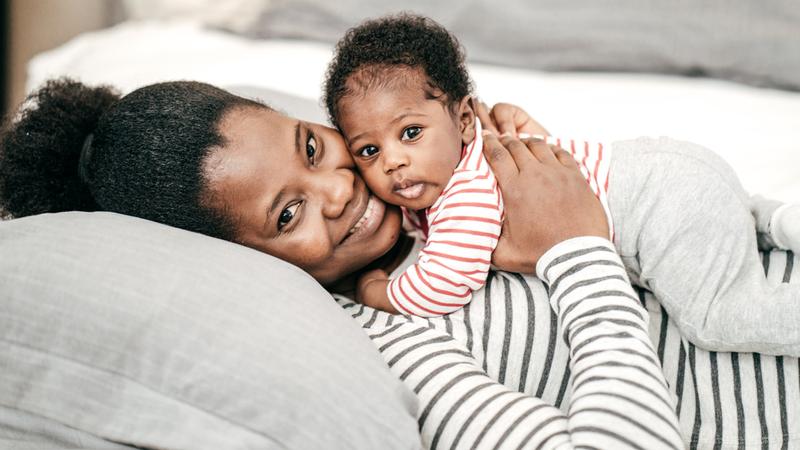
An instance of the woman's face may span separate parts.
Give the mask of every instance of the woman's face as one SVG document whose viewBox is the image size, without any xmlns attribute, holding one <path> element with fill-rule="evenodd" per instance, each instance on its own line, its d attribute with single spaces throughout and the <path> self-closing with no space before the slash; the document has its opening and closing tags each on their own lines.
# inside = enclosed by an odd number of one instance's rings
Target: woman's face
<svg viewBox="0 0 800 450">
<path fill-rule="evenodd" d="M 220 131 L 227 141 L 224 147 L 213 152 L 207 160 L 205 169 L 215 205 L 236 223 L 238 242 L 295 264 L 308 272 L 323 284 L 332 282 L 363 267 L 388 251 L 397 240 L 401 229 L 401 214 L 397 208 L 384 203 L 370 193 L 362 179 L 354 170 L 354 165 L 340 134 L 334 129 L 297 120 L 265 108 L 243 107 L 228 112 L 221 122 Z"/>
</svg>

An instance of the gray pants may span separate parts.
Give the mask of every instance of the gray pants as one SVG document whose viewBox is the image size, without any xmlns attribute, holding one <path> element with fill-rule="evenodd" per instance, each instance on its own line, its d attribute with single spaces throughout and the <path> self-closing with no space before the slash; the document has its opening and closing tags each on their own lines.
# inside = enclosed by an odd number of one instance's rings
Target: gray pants
<svg viewBox="0 0 800 450">
<path fill-rule="evenodd" d="M 743 351 L 800 356 L 800 284 L 767 282 L 757 248 L 755 222 L 749 207 L 749 196 L 728 164 L 714 153 L 698 145 L 664 138 L 641 138 L 613 143 L 608 199 L 615 228 L 615 244 L 628 270 L 632 282 L 653 292 L 687 338 L 699 347 L 716 351 Z"/>
</svg>

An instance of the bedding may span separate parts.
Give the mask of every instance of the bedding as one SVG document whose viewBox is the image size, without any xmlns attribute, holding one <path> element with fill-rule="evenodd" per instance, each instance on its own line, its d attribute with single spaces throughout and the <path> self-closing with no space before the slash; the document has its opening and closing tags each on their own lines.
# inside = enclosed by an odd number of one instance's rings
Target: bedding
<svg viewBox="0 0 800 450">
<path fill-rule="evenodd" d="M 111 443 L 96 447 L 100 438 L 122 444 L 161 449 L 240 449 L 251 448 L 412 449 L 420 446 L 415 417 L 415 397 L 392 375 L 368 338 L 309 275 L 282 261 L 239 245 L 116 213 L 76 213 L 44 214 L 0 223 L 0 448 L 43 447 L 51 448 L 117 448 Z"/>
<path fill-rule="evenodd" d="M 415 448 L 420 445 L 412 396 L 389 373 L 371 343 L 318 285 L 292 266 L 232 244 L 147 222 L 106 213 L 62 213 L 0 223 L 0 363 L 0 446 L 62 448 L 117 448 L 109 441 L 157 448 L 239 448 L 243 447 L 338 448 Z M 472 62 L 470 66 L 477 92 L 486 102 L 512 101 L 525 108 L 552 132 L 600 142 L 659 134 L 696 142 L 716 150 L 735 167 L 748 190 L 786 201 L 800 200 L 799 93 L 713 80 L 649 74 L 544 72 Z M 322 77 L 331 54 L 331 44 L 281 39 L 254 40 L 183 21 L 131 22 L 85 35 L 36 57 L 29 66 L 29 90 L 52 77 L 71 76 L 92 84 L 111 84 L 126 92 L 148 83 L 176 79 L 195 79 L 220 85 L 309 120 L 325 120 L 318 99 Z M 237 332 L 222 332 L 232 324 Z"/>
<path fill-rule="evenodd" d="M 607 0 L 600 2 L 589 0 L 556 1 L 550 0 L 505 0 L 501 3 L 489 0 L 445 1 L 406 0 L 400 4 L 362 0 L 342 0 L 332 3 L 324 0 L 268 1 L 262 8 L 260 16 L 243 31 L 247 36 L 262 38 L 300 38 L 335 43 L 347 29 L 368 18 L 392 12 L 411 10 L 434 18 L 458 36 L 472 61 L 532 69 L 557 70 L 621 71 L 704 75 L 765 86 L 800 90 L 800 10 L 794 0 L 773 0 L 758 3 L 748 0 L 665 1 L 653 0 Z M 230 28 L 240 29 L 241 25 L 231 23 Z"/>
</svg>

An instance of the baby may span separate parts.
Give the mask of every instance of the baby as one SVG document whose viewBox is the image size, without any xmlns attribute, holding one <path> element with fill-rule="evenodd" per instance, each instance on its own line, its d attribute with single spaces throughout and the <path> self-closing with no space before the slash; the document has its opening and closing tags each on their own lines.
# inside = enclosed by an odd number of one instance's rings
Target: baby
<svg viewBox="0 0 800 450">
<path fill-rule="evenodd" d="M 388 312 L 425 316 L 448 314 L 470 302 L 472 291 L 483 287 L 502 225 L 503 203 L 495 178 L 482 154 L 481 132 L 462 51 L 455 37 L 431 19 L 410 15 L 397 15 L 369 21 L 349 31 L 338 44 L 325 81 L 325 101 L 332 123 L 340 130 L 367 185 L 383 201 L 403 207 L 406 224 L 416 229 L 424 244 L 416 262 L 391 279 L 381 271 L 370 271 L 359 278 L 357 295 L 360 302 Z M 670 315 L 694 343 L 709 350 L 757 352 L 800 356 L 800 285 L 767 283 L 757 251 L 754 221 L 767 244 L 800 252 L 800 206 L 749 198 L 724 160 L 701 147 L 664 138 L 617 142 L 610 146 L 547 137 L 547 142 L 571 151 L 606 212 L 612 238 L 634 283 L 654 292 Z"/>
</svg>

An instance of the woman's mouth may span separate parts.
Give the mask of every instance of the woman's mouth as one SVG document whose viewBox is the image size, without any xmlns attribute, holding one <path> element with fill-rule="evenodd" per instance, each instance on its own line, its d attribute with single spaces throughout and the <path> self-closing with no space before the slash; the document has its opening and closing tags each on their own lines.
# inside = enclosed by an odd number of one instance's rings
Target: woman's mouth
<svg viewBox="0 0 800 450">
<path fill-rule="evenodd" d="M 367 235 L 373 232 L 381 224 L 385 211 L 385 204 L 373 195 L 370 194 L 367 205 L 362 215 L 350 229 L 345 239 L 345 241 L 355 236 Z"/>
</svg>

